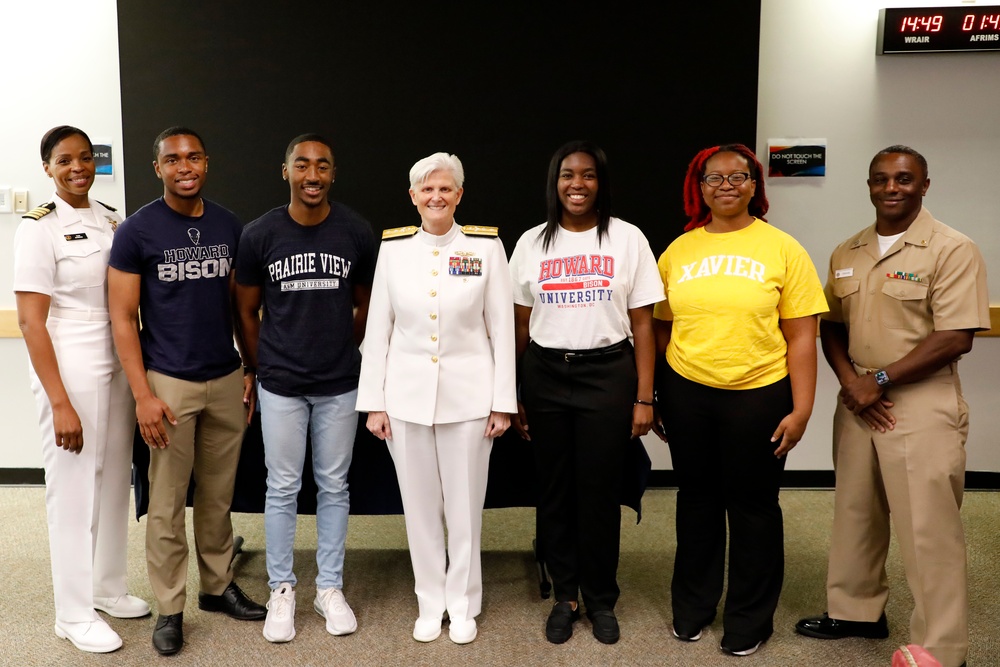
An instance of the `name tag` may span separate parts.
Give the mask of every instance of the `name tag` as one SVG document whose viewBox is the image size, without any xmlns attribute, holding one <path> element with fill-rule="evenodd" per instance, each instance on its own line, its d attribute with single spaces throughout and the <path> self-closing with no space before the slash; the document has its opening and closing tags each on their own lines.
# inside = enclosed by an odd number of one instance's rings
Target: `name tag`
<svg viewBox="0 0 1000 667">
<path fill-rule="evenodd" d="M 853 275 L 853 268 L 847 268 L 845 269 L 836 269 L 834 273 L 836 279 L 852 277 Z"/>
<path fill-rule="evenodd" d="M 67 234 L 63 236 L 66 241 L 73 241 L 84 240 L 88 239 L 87 233 L 76 233 L 74 234 Z"/>
</svg>

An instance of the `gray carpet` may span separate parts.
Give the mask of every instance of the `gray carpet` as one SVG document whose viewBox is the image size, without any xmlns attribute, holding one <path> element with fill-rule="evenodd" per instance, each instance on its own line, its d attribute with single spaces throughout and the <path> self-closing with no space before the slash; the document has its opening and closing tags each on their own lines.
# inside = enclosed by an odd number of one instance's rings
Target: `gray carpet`
<svg viewBox="0 0 1000 667">
<path fill-rule="evenodd" d="M 674 490 L 651 490 L 645 497 L 643 522 L 635 526 L 635 513 L 623 509 L 622 550 L 619 578 L 622 594 L 617 609 L 623 639 L 610 647 L 595 641 L 585 620 L 577 624 L 575 637 L 561 647 L 546 643 L 542 630 L 551 602 L 540 599 L 530 546 L 535 526 L 532 509 L 487 510 L 483 530 L 484 609 L 479 619 L 479 639 L 466 646 L 453 645 L 445 633 L 434 643 L 419 644 L 410 638 L 416 609 L 402 517 L 351 517 L 346 562 L 346 595 L 359 619 L 359 631 L 346 638 L 327 635 L 323 620 L 313 611 L 315 523 L 312 517 L 300 517 L 296 548 L 297 593 L 296 638 L 288 644 L 272 645 L 261 637 L 262 623 L 241 622 L 197 610 L 197 571 L 191 557 L 184 648 L 176 657 L 160 658 L 149 645 L 154 619 L 108 620 L 125 641 L 122 650 L 106 655 L 86 655 L 55 636 L 43 488 L 0 487 L 0 522 L 4 542 L 0 560 L 8 574 L 0 608 L 0 665 L 104 665 L 210 665 L 368 665 L 379 667 L 402 665 L 571 665 L 575 667 L 599 665 L 717 666 L 889 665 L 894 647 L 906 642 L 911 604 L 895 544 L 889 558 L 889 578 L 893 593 L 887 611 L 892 636 L 884 641 L 853 639 L 829 642 L 799 637 L 791 629 L 799 617 L 824 611 L 824 582 L 833 497 L 830 491 L 783 491 L 782 502 L 786 519 L 786 578 L 772 639 L 753 657 L 731 658 L 718 651 L 722 624 L 718 619 L 697 644 L 680 643 L 669 635 L 669 579 L 673 556 Z M 1000 514 L 1000 493 L 975 492 L 966 494 L 965 518 L 969 545 L 972 639 L 969 667 L 1000 665 L 998 642 L 991 632 L 1000 615 L 997 519 Z M 247 539 L 246 551 L 237 561 L 237 581 L 248 594 L 263 603 L 267 596 L 261 515 L 233 515 L 237 533 Z M 129 569 L 131 592 L 151 601 L 143 551 L 144 521 L 129 525 Z"/>
</svg>

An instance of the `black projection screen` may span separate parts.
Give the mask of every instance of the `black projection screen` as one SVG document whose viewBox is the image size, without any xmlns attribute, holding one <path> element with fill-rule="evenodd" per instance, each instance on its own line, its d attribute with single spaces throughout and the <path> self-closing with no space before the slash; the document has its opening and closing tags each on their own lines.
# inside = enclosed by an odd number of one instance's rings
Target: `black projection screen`
<svg viewBox="0 0 1000 667">
<path fill-rule="evenodd" d="M 279 170 L 286 144 L 296 134 L 319 131 L 333 142 L 339 171 L 331 196 L 357 210 L 378 230 L 420 222 L 407 195 L 409 166 L 419 158 L 440 150 L 458 154 L 466 168 L 465 196 L 458 210 L 459 223 L 498 226 L 509 254 L 522 231 L 544 220 L 544 184 L 548 158 L 561 143 L 576 138 L 592 139 L 607 151 L 614 183 L 614 214 L 643 228 L 657 256 L 684 226 L 681 191 L 684 168 L 698 148 L 723 142 L 755 143 L 760 2 L 673 3 L 589 2 L 422 3 L 342 2 L 176 2 L 118 2 L 127 209 L 130 213 L 163 192 L 151 169 L 153 137 L 168 125 L 190 125 L 204 136 L 212 167 L 205 195 L 231 209 L 247 222 L 289 198 Z"/>
</svg>

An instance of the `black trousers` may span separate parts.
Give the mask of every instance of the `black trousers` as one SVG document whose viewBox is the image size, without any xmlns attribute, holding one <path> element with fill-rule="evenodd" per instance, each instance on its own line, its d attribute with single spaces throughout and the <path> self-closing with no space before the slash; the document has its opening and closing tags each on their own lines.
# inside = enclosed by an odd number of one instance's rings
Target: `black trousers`
<svg viewBox="0 0 1000 667">
<path fill-rule="evenodd" d="M 552 578 L 556 601 L 576 601 L 581 594 L 588 611 L 613 610 L 620 592 L 616 577 L 619 558 L 621 515 L 620 507 L 622 470 L 631 435 L 632 410 L 638 386 L 633 347 L 627 343 L 608 355 L 566 359 L 561 353 L 531 345 L 523 358 L 521 390 L 536 460 L 538 486 L 537 537 Z"/>
<path fill-rule="evenodd" d="M 689 628 L 711 623 L 723 590 L 728 518 L 729 540 L 729 564 L 728 587 L 723 616 L 725 635 L 736 643 L 765 640 L 773 633 L 773 618 L 783 582 L 783 519 L 778 500 L 781 475 L 786 459 L 773 456 L 777 445 L 769 440 L 778 424 L 793 409 L 789 377 L 762 388 L 743 390 L 718 389 L 687 380 L 667 366 L 657 379 L 659 400 L 678 485 L 676 516 L 677 548 L 671 589 L 674 622 Z"/>
</svg>

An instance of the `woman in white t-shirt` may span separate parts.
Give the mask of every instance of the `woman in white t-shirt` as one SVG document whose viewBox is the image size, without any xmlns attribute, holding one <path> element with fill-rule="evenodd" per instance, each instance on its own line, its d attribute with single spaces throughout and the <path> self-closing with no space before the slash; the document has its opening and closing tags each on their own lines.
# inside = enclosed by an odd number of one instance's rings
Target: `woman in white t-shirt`
<svg viewBox="0 0 1000 667">
<path fill-rule="evenodd" d="M 26 214 L 14 237 L 14 286 L 19 323 L 30 358 L 29 375 L 39 414 L 46 485 L 46 505 L 56 611 L 55 633 L 86 652 L 109 652 L 121 647 L 121 639 L 94 609 L 122 619 L 149 615 L 148 603 L 127 594 L 126 559 L 132 440 L 135 423 L 134 402 L 113 347 L 107 304 L 106 276 L 112 236 L 121 219 L 114 209 L 88 197 L 96 172 L 92 142 L 82 130 L 61 125 L 47 132 L 41 141 L 42 166 L 57 188 L 52 200 Z"/>
<path fill-rule="evenodd" d="M 596 639 L 609 644 L 619 640 L 619 628 L 614 612 L 619 593 L 616 577 L 619 553 L 621 472 L 629 440 L 648 433 L 653 421 L 653 376 L 655 353 L 652 324 L 653 304 L 665 298 L 647 240 L 637 227 L 611 216 L 611 186 L 605 153 L 591 142 L 575 141 L 560 147 L 550 162 L 547 187 L 548 221 L 525 232 L 516 246 L 510 265 L 515 301 L 515 328 L 521 399 L 513 425 L 520 435 L 534 444 L 538 485 L 537 534 L 539 549 L 551 575 L 556 601 L 546 623 L 546 638 L 554 644 L 567 641 L 579 616 L 578 597 L 582 596 Z"/>
<path fill-rule="evenodd" d="M 753 654 L 773 631 L 773 618 L 783 579 L 783 527 L 778 495 L 785 456 L 801 438 L 811 413 L 815 388 L 817 315 L 827 310 L 821 284 L 808 254 L 790 235 L 770 225 L 762 217 L 768 210 L 761 165 L 748 147 L 737 144 L 701 150 L 689 166 L 684 189 L 685 210 L 691 219 L 686 233 L 671 243 L 658 262 L 667 298 L 654 309 L 658 356 L 667 362 L 657 370 L 657 394 L 678 486 L 676 517 L 677 543 L 671 592 L 674 637 L 695 642 L 712 622 L 723 590 L 728 526 L 729 547 L 728 584 L 720 649 L 734 656 Z"/>
</svg>

